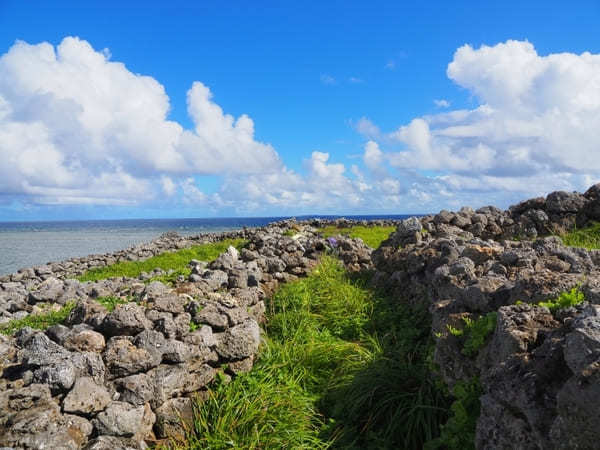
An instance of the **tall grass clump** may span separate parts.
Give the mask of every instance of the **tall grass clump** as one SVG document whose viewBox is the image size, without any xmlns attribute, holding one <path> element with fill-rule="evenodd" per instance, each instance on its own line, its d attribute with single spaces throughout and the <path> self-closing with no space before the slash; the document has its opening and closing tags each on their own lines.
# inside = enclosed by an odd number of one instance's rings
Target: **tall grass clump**
<svg viewBox="0 0 600 450">
<path fill-rule="evenodd" d="M 247 448 L 252 449 L 283 448 L 295 449 L 348 448 L 421 448 L 426 441 L 439 435 L 440 425 L 446 421 L 448 402 L 441 388 L 435 382 L 428 359 L 431 351 L 427 314 L 403 307 L 369 289 L 364 279 L 349 277 L 340 262 L 331 257 L 325 257 L 309 277 L 283 286 L 268 302 L 266 337 L 252 371 L 235 377 L 230 383 L 219 383 L 210 391 L 208 400 L 197 403 L 194 425 L 184 446 L 191 448 Z"/>
<path fill-rule="evenodd" d="M 190 270 L 188 264 L 193 259 L 208 261 L 214 260 L 230 246 L 233 246 L 239 249 L 245 245 L 246 241 L 239 239 L 228 239 L 222 241 L 199 245 L 173 252 L 166 252 L 142 261 L 130 261 L 120 262 L 109 266 L 90 269 L 78 278 L 79 281 L 95 281 L 115 277 L 125 277 L 136 278 L 143 272 L 150 272 L 157 268 L 167 271 L 170 270 L 176 271 L 178 275 L 190 275 Z"/>
<path fill-rule="evenodd" d="M 374 226 L 370 227 L 364 226 L 357 226 L 341 228 L 331 225 L 319 229 L 320 234 L 325 238 L 337 235 L 344 235 L 353 238 L 361 238 L 365 244 L 372 248 L 378 248 L 381 243 L 388 238 L 391 233 L 395 231 L 395 227 L 389 226 Z"/>
<path fill-rule="evenodd" d="M 589 249 L 600 249 L 600 223 L 595 222 L 585 228 L 575 229 L 561 236 L 563 243 L 567 246 L 584 248 Z"/>
</svg>

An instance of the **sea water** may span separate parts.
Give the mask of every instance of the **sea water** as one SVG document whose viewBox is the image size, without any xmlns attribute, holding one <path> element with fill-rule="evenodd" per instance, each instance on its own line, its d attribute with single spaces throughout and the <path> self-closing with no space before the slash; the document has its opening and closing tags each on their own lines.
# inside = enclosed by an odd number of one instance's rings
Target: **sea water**
<svg viewBox="0 0 600 450">
<path fill-rule="evenodd" d="M 35 222 L 0 222 L 0 275 L 14 272 L 21 268 L 35 266 L 76 257 L 117 251 L 144 242 L 152 241 L 166 231 L 175 231 L 182 235 L 194 235 L 199 233 L 216 232 L 240 229 L 244 227 L 259 227 L 274 221 L 285 219 L 281 217 L 255 218 L 165 219 L 107 220 Z M 408 216 L 345 216 L 359 219 L 404 218 Z M 333 218 L 337 216 L 315 216 Z"/>
</svg>

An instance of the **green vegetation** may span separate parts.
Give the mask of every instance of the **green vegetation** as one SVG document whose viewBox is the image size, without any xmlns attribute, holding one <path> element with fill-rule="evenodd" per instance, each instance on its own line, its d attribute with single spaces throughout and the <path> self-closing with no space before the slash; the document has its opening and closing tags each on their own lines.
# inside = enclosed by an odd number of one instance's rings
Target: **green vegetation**
<svg viewBox="0 0 600 450">
<path fill-rule="evenodd" d="M 547 307 L 553 313 L 561 309 L 570 307 L 575 306 L 581 303 L 585 300 L 584 295 L 576 286 L 569 291 L 561 293 L 558 297 L 554 299 L 550 299 L 544 302 L 539 302 L 537 305 Z"/>
<path fill-rule="evenodd" d="M 331 225 L 319 229 L 320 234 L 325 238 L 337 235 L 344 235 L 353 238 L 358 238 L 362 239 L 364 243 L 372 248 L 378 248 L 381 243 L 388 238 L 391 233 L 395 231 L 395 227 L 389 226 L 374 226 L 370 227 L 364 226 L 355 226 L 347 228 L 341 228 Z"/>
<path fill-rule="evenodd" d="M 23 318 L 10 321 L 0 326 L 0 333 L 6 335 L 11 335 L 20 329 L 25 327 L 29 327 L 40 330 L 44 330 L 54 325 L 63 323 L 67 318 L 75 305 L 75 302 L 70 302 L 61 307 L 58 311 L 52 311 L 47 313 L 33 314 Z"/>
<path fill-rule="evenodd" d="M 289 229 L 282 233 L 284 237 L 285 236 L 290 237 L 294 236 L 297 232 L 296 231 L 292 229 Z"/>
<path fill-rule="evenodd" d="M 594 223 L 582 229 L 575 229 L 561 236 L 563 243 L 568 246 L 585 248 L 588 249 L 600 249 L 600 223 Z"/>
<path fill-rule="evenodd" d="M 158 277 L 154 279 L 163 279 L 169 282 L 171 276 L 175 280 L 178 275 L 190 275 L 190 270 L 187 266 L 192 259 L 208 261 L 214 260 L 231 245 L 239 249 L 243 247 L 246 242 L 241 239 L 232 240 L 230 239 L 212 243 L 199 245 L 173 252 L 166 252 L 143 261 L 131 261 L 121 262 L 105 267 L 91 269 L 78 278 L 81 281 L 95 281 L 108 278 L 117 277 L 127 277 L 134 278 L 139 276 L 143 272 L 150 272 L 157 268 L 167 271 L 172 269 L 176 273 L 163 277 Z"/>
<path fill-rule="evenodd" d="M 209 394 L 208 401 L 196 404 L 196 418 L 185 448 L 291 448 L 295 449 L 344 448 L 422 448 L 425 442 L 439 436 L 440 426 L 447 420 L 449 400 L 435 379 L 429 362 L 432 346 L 428 313 L 411 309 L 367 288 L 366 279 L 350 278 L 339 261 L 330 257 L 325 257 L 309 277 L 283 286 L 269 302 L 267 331 L 268 337 L 251 372 L 237 376 L 229 383 L 219 383 Z"/>
<path fill-rule="evenodd" d="M 465 325 L 464 328 L 460 329 L 447 325 L 448 330 L 452 335 L 463 338 L 463 347 L 462 352 L 465 356 L 474 357 L 485 344 L 488 336 L 493 332 L 496 326 L 497 316 L 497 312 L 490 312 L 475 320 L 465 317 L 462 319 Z"/>
<path fill-rule="evenodd" d="M 478 378 L 474 378 L 467 382 L 459 382 L 454 386 L 453 393 L 455 399 L 450 408 L 451 412 L 451 416 L 446 424 L 442 426 L 441 432 L 441 436 L 425 444 L 425 450 L 435 450 L 439 449 L 454 450 L 466 450 L 475 449 L 475 435 L 476 423 L 480 413 L 480 405 L 481 387 Z"/>
<path fill-rule="evenodd" d="M 132 301 L 131 298 L 124 298 L 113 296 L 108 296 L 104 297 L 99 297 L 95 299 L 98 303 L 104 306 L 107 310 L 109 312 L 113 311 L 118 304 L 124 304 Z"/>
</svg>

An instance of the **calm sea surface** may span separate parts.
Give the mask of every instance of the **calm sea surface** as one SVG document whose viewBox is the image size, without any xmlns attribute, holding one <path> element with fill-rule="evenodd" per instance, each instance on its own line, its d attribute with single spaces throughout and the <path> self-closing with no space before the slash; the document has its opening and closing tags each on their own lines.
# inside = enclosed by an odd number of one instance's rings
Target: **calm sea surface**
<svg viewBox="0 0 600 450">
<path fill-rule="evenodd" d="M 117 251 L 142 242 L 147 242 L 168 231 L 175 231 L 182 235 L 191 235 L 202 233 L 240 229 L 244 227 L 258 227 L 284 218 L 269 217 L 265 218 L 238 218 L 118 220 L 41 222 L 0 222 L 0 275 L 11 273 L 21 268 L 44 264 L 48 262 L 57 261 L 94 254 Z M 399 219 L 409 216 L 344 216 L 350 218 L 366 219 L 389 218 Z"/>
</svg>

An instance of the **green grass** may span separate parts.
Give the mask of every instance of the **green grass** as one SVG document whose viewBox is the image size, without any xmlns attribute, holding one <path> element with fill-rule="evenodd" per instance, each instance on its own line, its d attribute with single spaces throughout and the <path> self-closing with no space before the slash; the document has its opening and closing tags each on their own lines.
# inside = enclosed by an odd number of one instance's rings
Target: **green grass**
<svg viewBox="0 0 600 450">
<path fill-rule="evenodd" d="M 582 229 L 575 229 L 561 236 L 563 243 L 568 246 L 590 249 L 600 249 L 600 223 L 594 223 Z"/>
<path fill-rule="evenodd" d="M 157 268 L 167 271 L 171 269 L 177 272 L 169 276 L 155 278 L 169 281 L 171 276 L 174 280 L 178 274 L 189 275 L 190 270 L 187 266 L 192 259 L 210 261 L 215 259 L 231 245 L 239 249 L 245 245 L 246 241 L 239 239 L 229 239 L 213 243 L 199 245 L 173 252 L 166 252 L 142 261 L 131 261 L 121 262 L 108 266 L 89 270 L 78 278 L 79 281 L 95 281 L 115 277 L 124 277 L 136 278 L 143 272 L 150 272 Z"/>
<path fill-rule="evenodd" d="M 486 343 L 488 336 L 495 330 L 497 319 L 497 312 L 493 311 L 474 320 L 468 317 L 463 317 L 464 328 L 456 328 L 448 324 L 446 329 L 453 335 L 460 338 L 463 344 L 462 353 L 466 356 L 473 357 L 477 355 L 479 351 Z"/>
<path fill-rule="evenodd" d="M 0 326 L 0 333 L 6 335 L 11 335 L 20 329 L 27 327 L 40 330 L 44 330 L 54 325 L 63 323 L 67 318 L 72 310 L 75 306 L 75 302 L 71 302 L 64 305 L 60 310 L 39 314 L 32 314 L 22 319 L 13 320 Z"/>
<path fill-rule="evenodd" d="M 132 301 L 132 298 L 124 298 L 113 296 L 106 296 L 104 297 L 99 297 L 95 299 L 95 300 L 106 308 L 108 312 L 112 312 L 118 304 L 124 304 Z"/>
<path fill-rule="evenodd" d="M 455 399 L 451 406 L 451 416 L 446 424 L 442 425 L 441 436 L 426 443 L 424 450 L 436 450 L 440 449 L 451 450 L 475 450 L 475 437 L 476 423 L 480 413 L 480 397 L 482 393 L 480 383 L 478 378 L 474 378 L 467 382 L 461 381 L 457 382 L 453 390 L 453 394 Z"/>
<path fill-rule="evenodd" d="M 558 297 L 554 299 L 550 299 L 544 302 L 539 302 L 537 305 L 547 307 L 553 313 L 561 309 L 570 307 L 575 306 L 581 303 L 585 300 L 584 294 L 576 286 L 569 291 L 561 293 Z"/>
<path fill-rule="evenodd" d="M 339 228 L 331 225 L 321 228 L 318 230 L 321 234 L 325 238 L 341 234 L 353 238 L 361 238 L 365 244 L 372 248 L 378 248 L 381 243 L 388 238 L 391 233 L 395 231 L 395 227 L 389 226 L 374 226 L 370 227 L 364 226 L 355 226 L 347 228 Z"/>
<path fill-rule="evenodd" d="M 351 278 L 337 259 L 326 256 L 309 277 L 283 286 L 269 302 L 265 342 L 251 372 L 237 376 L 229 384 L 221 383 L 210 392 L 208 401 L 196 404 L 196 419 L 185 448 L 306 449 L 340 448 L 422 448 L 425 442 L 438 436 L 440 427 L 447 419 L 449 402 L 430 370 L 429 357 L 433 348 L 429 333 L 429 317 L 425 311 L 414 311 L 368 289 L 364 279 Z"/>
</svg>

